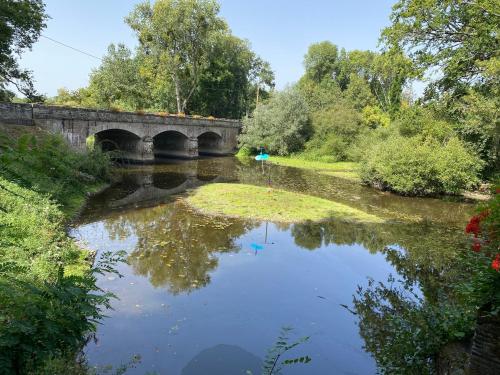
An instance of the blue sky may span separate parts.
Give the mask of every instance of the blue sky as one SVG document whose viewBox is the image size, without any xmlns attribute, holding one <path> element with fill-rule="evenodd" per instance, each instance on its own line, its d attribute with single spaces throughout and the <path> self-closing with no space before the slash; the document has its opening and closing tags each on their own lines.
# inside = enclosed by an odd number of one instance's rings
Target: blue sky
<svg viewBox="0 0 500 375">
<path fill-rule="evenodd" d="M 302 60 L 310 44 L 324 40 L 328 40 L 348 50 L 357 49 L 376 49 L 381 29 L 389 24 L 389 16 L 391 7 L 395 0 L 258 0 L 220 0 L 221 8 L 221 16 L 226 19 L 235 36 L 249 40 L 254 51 L 264 59 L 270 62 L 276 74 L 277 87 L 281 88 L 298 80 L 303 72 Z M 97 56 L 104 56 L 110 43 L 123 43 L 132 48 L 136 46 L 135 36 L 123 20 L 139 0 L 45 0 L 47 11 L 51 18 L 42 34 Z M 59 45 L 42 37 L 34 46 L 32 51 L 24 53 L 20 65 L 33 71 L 38 91 L 53 96 L 59 87 L 74 89 L 87 85 L 89 73 L 99 65 L 99 61 Z"/>
</svg>

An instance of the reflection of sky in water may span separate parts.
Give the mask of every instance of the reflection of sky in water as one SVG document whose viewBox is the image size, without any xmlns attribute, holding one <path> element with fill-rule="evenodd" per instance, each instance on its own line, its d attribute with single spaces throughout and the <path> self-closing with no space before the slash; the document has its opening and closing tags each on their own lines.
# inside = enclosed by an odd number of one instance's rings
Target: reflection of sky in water
<svg viewBox="0 0 500 375">
<path fill-rule="evenodd" d="M 307 367 L 307 373 L 374 373 L 374 362 L 363 350 L 354 317 L 339 304 L 351 304 L 352 295 L 358 284 L 364 284 L 367 276 L 383 280 L 392 269 L 381 254 L 371 254 L 359 245 L 324 246 L 312 252 L 297 247 L 289 230 L 281 230 L 270 224 L 267 238 L 275 244 L 268 244 L 256 255 L 251 243 L 263 242 L 265 225 L 263 224 L 235 240 L 241 247 L 241 252 L 218 255 L 218 267 L 210 275 L 210 284 L 187 294 L 170 295 L 165 288 L 154 288 L 145 277 L 134 275 L 133 269 L 126 265 L 121 265 L 118 270 L 126 277 L 100 280 L 102 287 L 117 294 L 121 299 L 113 302 L 114 311 L 108 311 L 109 316 L 98 329 L 98 345 L 90 344 L 86 349 L 91 364 L 117 364 L 128 361 L 133 354 L 142 354 L 142 364 L 130 374 L 154 370 L 163 373 L 179 374 L 183 367 L 202 350 L 221 344 L 235 345 L 263 359 L 267 348 L 273 344 L 282 326 L 292 325 L 297 336 L 311 335 L 311 339 L 296 350 L 295 355 L 309 355 L 314 359 Z M 110 240 L 102 222 L 79 227 L 76 236 L 85 239 L 91 248 L 132 251 L 138 240 L 133 235 L 123 240 Z M 301 374 L 306 368 L 299 365 L 286 369 L 289 374 Z"/>
<path fill-rule="evenodd" d="M 389 245 L 399 244 L 398 249 L 412 249 L 408 262 L 396 260 L 400 270 L 412 275 L 413 265 L 442 259 L 443 244 L 435 245 L 440 254 L 438 259 L 429 243 L 446 242 L 445 234 L 457 232 L 445 226 L 421 224 L 360 225 L 332 222 L 320 224 L 288 225 L 268 224 L 266 238 L 266 225 L 238 220 L 205 217 L 194 213 L 181 203 L 164 196 L 156 196 L 158 181 L 168 182 L 168 175 L 165 171 L 151 179 L 140 169 L 141 176 L 125 189 L 130 194 L 111 189 L 111 196 L 95 197 L 72 235 L 86 242 L 89 248 L 104 251 L 127 250 L 130 265 L 122 264 L 117 267 L 124 278 L 106 275 L 98 281 L 101 287 L 116 294 L 121 299 L 111 301 L 114 309 L 107 312 L 108 317 L 97 329 L 97 343 L 88 344 L 86 352 L 91 365 L 124 364 L 136 354 L 142 355 L 142 363 L 127 374 L 143 374 L 150 370 L 162 374 L 196 374 L 202 361 L 207 374 L 220 368 L 220 361 L 232 366 L 235 358 L 241 358 L 242 366 L 253 367 L 258 359 L 262 360 L 284 326 L 294 326 L 294 337 L 311 336 L 309 341 L 299 346 L 290 356 L 310 355 L 312 363 L 287 367 L 285 374 L 375 374 L 375 361 L 364 350 L 355 317 L 340 305 L 350 305 L 358 285 L 366 285 L 368 277 L 383 281 L 396 270 L 380 250 Z M 234 180 L 234 163 L 224 168 L 224 159 L 219 164 L 207 161 L 209 174 L 223 176 L 228 180 Z M 193 187 L 207 181 L 198 162 L 198 171 L 178 180 Z M 379 209 L 398 207 L 398 199 L 367 196 L 360 201 L 379 202 Z M 134 202 L 127 198 L 143 189 L 143 202 Z M 242 171 L 240 166 L 238 179 L 246 181 L 252 173 Z M 182 164 L 174 164 L 175 177 L 182 173 Z M 459 205 L 456 222 L 467 207 Z M 416 210 L 407 206 L 404 211 L 410 214 Z M 339 196 L 351 194 L 344 189 Z M 355 188 L 358 195 L 365 191 Z M 447 202 L 442 207 L 453 207 Z"/>
</svg>

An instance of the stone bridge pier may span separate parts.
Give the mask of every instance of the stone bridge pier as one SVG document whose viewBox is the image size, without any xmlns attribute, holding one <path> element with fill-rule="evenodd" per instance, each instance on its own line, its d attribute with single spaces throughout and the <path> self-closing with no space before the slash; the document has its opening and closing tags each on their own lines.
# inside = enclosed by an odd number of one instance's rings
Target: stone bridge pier
<svg viewBox="0 0 500 375">
<path fill-rule="evenodd" d="M 201 118 L 197 117 L 131 113 L 64 107 L 7 103 L 0 103 L 0 123 L 7 124 L 19 124 L 39 127 L 53 133 L 60 134 L 77 150 L 86 150 L 88 141 L 93 135 L 95 147 L 99 147 L 104 151 L 116 151 L 120 158 L 141 162 L 151 162 L 158 158 L 195 158 L 201 155 L 225 155 L 232 154 L 236 151 L 237 139 L 241 126 L 240 122 L 236 120 Z"/>
</svg>

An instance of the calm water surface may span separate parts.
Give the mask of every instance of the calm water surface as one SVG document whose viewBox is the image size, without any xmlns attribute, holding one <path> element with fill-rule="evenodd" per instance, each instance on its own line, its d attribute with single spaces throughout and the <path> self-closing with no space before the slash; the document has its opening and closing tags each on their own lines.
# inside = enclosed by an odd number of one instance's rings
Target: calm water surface
<svg viewBox="0 0 500 375">
<path fill-rule="evenodd" d="M 372 374 L 376 372 L 375 360 L 364 348 L 363 332 L 359 328 L 359 318 L 341 305 L 352 306 L 353 295 L 359 285 L 366 285 L 368 278 L 384 281 L 391 274 L 414 282 L 425 296 L 432 298 L 433 284 L 441 282 L 442 271 L 453 258 L 465 222 L 473 207 L 467 204 L 433 199 L 404 198 L 366 188 L 345 180 L 308 171 L 278 166 L 265 166 L 252 162 L 243 163 L 233 158 L 213 158 L 193 161 L 178 161 L 160 165 L 129 168 L 123 172 L 121 181 L 91 200 L 71 232 L 73 236 L 99 252 L 126 250 L 129 262 L 118 266 L 123 278 L 107 275 L 100 278 L 99 285 L 118 296 L 92 341 L 86 347 L 87 358 L 92 365 L 118 365 L 128 362 L 136 353 L 142 357 L 141 363 L 127 374 L 245 374 L 247 370 L 257 375 L 267 350 L 272 347 L 282 326 L 294 327 L 292 338 L 310 336 L 309 341 L 297 347 L 289 356 L 309 355 L 313 360 L 309 364 L 286 367 L 284 374 Z M 325 222 L 287 225 L 277 223 L 204 216 L 192 211 L 181 198 L 200 185 L 218 182 L 236 182 L 265 185 L 270 174 L 273 186 L 331 199 L 386 218 L 386 224 L 351 224 L 334 217 Z M 421 273 L 431 276 L 421 280 Z"/>
</svg>

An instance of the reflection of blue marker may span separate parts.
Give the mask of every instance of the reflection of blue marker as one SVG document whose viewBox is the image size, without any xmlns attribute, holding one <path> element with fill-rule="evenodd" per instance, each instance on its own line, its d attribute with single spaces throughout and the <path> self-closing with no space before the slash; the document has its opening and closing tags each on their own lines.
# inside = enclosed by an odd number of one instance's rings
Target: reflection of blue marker
<svg viewBox="0 0 500 375">
<path fill-rule="evenodd" d="M 255 157 L 255 160 L 260 161 L 261 161 L 269 159 L 269 155 L 267 154 L 260 154 Z"/>
<path fill-rule="evenodd" d="M 258 253 L 256 252 L 264 249 L 264 246 L 256 243 L 251 243 L 250 246 L 255 252 L 255 255 Z"/>
</svg>

